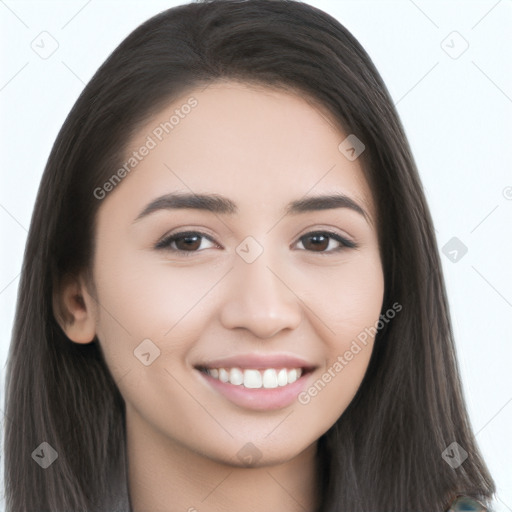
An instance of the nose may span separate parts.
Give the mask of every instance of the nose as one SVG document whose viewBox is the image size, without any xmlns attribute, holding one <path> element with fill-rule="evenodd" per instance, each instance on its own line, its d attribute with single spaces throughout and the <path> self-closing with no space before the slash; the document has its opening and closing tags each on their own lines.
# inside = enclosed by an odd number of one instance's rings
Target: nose
<svg viewBox="0 0 512 512">
<path fill-rule="evenodd" d="M 299 325 L 302 317 L 299 299 L 293 290 L 293 283 L 288 283 L 283 272 L 274 270 L 275 265 L 269 265 L 270 261 L 265 252 L 257 260 L 249 264 L 240 258 L 235 264 L 235 268 L 229 274 L 229 282 L 225 283 L 226 297 L 222 305 L 220 314 L 222 325 L 228 329 L 240 328 L 249 330 L 258 338 L 271 338 L 281 331 L 287 329 L 296 329 Z"/>
</svg>

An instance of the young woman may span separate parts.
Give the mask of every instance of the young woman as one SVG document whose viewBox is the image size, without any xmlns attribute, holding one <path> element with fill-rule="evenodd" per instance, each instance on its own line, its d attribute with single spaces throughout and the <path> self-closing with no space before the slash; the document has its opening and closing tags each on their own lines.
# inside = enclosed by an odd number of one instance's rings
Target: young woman
<svg viewBox="0 0 512 512">
<path fill-rule="evenodd" d="M 253 511 L 378 512 L 486 510 L 496 490 L 470 429 L 459 378 L 447 301 L 432 221 L 405 135 L 388 92 L 372 62 L 353 36 L 332 17 L 304 3 L 281 0 L 217 0 L 173 7 L 144 23 L 121 43 L 86 86 L 59 133 L 43 175 L 28 237 L 6 380 L 5 478 L 7 511 Z"/>
</svg>

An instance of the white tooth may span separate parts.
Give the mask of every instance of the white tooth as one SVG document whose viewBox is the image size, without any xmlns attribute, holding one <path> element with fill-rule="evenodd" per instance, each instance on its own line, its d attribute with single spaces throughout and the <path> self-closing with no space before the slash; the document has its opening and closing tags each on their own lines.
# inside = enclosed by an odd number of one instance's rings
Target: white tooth
<svg viewBox="0 0 512 512">
<path fill-rule="evenodd" d="M 287 385 L 288 381 L 287 374 L 287 370 L 285 369 L 281 369 L 278 373 L 277 377 L 277 381 L 279 386 L 283 386 Z"/>
<path fill-rule="evenodd" d="M 244 381 L 244 375 L 240 369 L 238 368 L 232 368 L 230 371 L 229 376 L 229 380 L 231 384 L 236 385 L 241 385 Z"/>
<path fill-rule="evenodd" d="M 292 369 L 287 372 L 287 381 L 289 385 L 297 380 L 297 371 L 296 369 Z"/>
<path fill-rule="evenodd" d="M 236 367 L 231 369 L 219 368 L 209 368 L 206 370 L 208 374 L 224 383 L 230 383 L 234 385 L 243 385 L 248 388 L 256 389 L 261 387 L 268 389 L 285 386 L 294 382 L 300 378 L 303 372 L 301 368 L 295 369 L 288 369 L 284 368 L 279 370 L 272 368 L 268 368 L 262 372 L 254 369 L 242 370 Z"/>
<path fill-rule="evenodd" d="M 248 388 L 262 388 L 262 378 L 260 370 L 254 370 L 250 369 L 244 371 L 244 386 Z"/>
<path fill-rule="evenodd" d="M 287 370 L 285 369 L 281 369 L 277 374 L 277 381 L 279 386 L 283 386 L 287 385 L 288 382 L 287 377 Z"/>
<path fill-rule="evenodd" d="M 263 374 L 263 387 L 266 388 L 275 388 L 279 385 L 278 384 L 277 374 L 275 369 L 266 369 Z"/>
<path fill-rule="evenodd" d="M 229 380 L 229 373 L 224 368 L 220 368 L 219 371 L 219 380 L 222 382 L 227 383 Z"/>
</svg>

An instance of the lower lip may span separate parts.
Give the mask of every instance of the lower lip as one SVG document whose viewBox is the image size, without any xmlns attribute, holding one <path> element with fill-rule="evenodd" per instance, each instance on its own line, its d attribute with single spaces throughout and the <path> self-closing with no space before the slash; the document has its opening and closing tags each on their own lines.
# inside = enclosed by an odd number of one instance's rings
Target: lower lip
<svg viewBox="0 0 512 512">
<path fill-rule="evenodd" d="M 309 372 L 301 376 L 298 380 L 291 384 L 285 386 L 267 389 L 268 388 L 247 388 L 242 385 L 236 385 L 222 382 L 201 371 L 197 370 L 208 384 L 237 406 L 254 410 L 274 410 L 284 408 L 290 405 L 296 400 L 299 393 L 305 388 L 306 382 L 311 373 Z"/>
</svg>

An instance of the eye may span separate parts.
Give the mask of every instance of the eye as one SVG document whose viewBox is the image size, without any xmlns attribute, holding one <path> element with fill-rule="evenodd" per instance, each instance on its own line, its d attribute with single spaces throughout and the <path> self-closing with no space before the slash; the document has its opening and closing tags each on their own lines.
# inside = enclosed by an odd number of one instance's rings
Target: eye
<svg viewBox="0 0 512 512">
<path fill-rule="evenodd" d="M 356 248 L 358 245 L 334 232 L 326 231 L 310 232 L 299 239 L 299 243 L 301 243 L 305 249 L 311 252 L 328 253 L 337 252 L 346 248 Z"/>
<path fill-rule="evenodd" d="M 163 249 L 182 254 L 187 256 L 194 252 L 213 247 L 219 247 L 209 236 L 203 233 L 195 231 L 186 231 L 173 234 L 163 239 L 156 244 L 154 249 Z M 302 244 L 303 248 L 310 252 L 327 253 L 337 252 L 346 248 L 356 248 L 358 245 L 334 232 L 326 231 L 318 231 L 306 234 L 300 238 L 298 243 Z M 210 242 L 210 247 L 203 247 L 203 239 Z"/>
<path fill-rule="evenodd" d="M 155 247 L 157 249 L 164 249 L 183 254 L 188 256 L 188 253 L 197 252 L 201 248 L 201 250 L 210 247 L 201 247 L 203 239 L 207 240 L 215 246 L 216 245 L 210 237 L 201 232 L 189 231 L 176 233 L 161 240 Z"/>
</svg>

